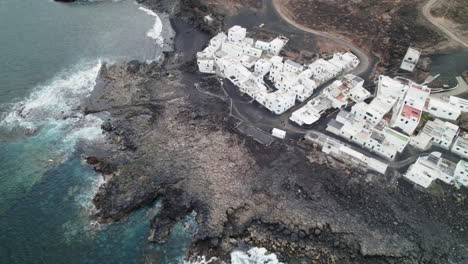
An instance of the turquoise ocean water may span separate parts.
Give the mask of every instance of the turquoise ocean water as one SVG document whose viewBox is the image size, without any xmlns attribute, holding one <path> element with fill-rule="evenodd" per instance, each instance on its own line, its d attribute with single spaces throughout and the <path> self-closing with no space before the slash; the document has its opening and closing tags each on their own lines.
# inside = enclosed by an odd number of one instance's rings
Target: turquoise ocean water
<svg viewBox="0 0 468 264">
<path fill-rule="evenodd" d="M 83 116 L 79 110 L 80 104 L 92 91 L 102 62 L 114 63 L 123 60 L 137 59 L 143 61 L 155 60 L 161 56 L 161 22 L 157 15 L 129 0 L 106 0 L 84 1 L 71 4 L 58 3 L 51 0 L 0 0 L 0 240 L 0 263 L 41 263 L 158 263 L 183 263 L 192 236 L 196 231 L 195 214 L 188 216 L 174 227 L 168 240 L 163 244 L 148 243 L 150 220 L 158 213 L 160 206 L 158 202 L 138 210 L 118 223 L 110 225 L 100 225 L 90 220 L 89 216 L 95 210 L 91 201 L 103 179 L 84 161 L 86 146 L 105 141 L 100 126 L 106 114 Z M 279 263 L 275 254 L 267 254 L 265 249 L 253 248 L 246 252 L 237 250 L 231 253 L 231 259 L 233 264 L 258 263 Z M 200 256 L 194 263 L 201 264 L 211 262 Z"/>
<path fill-rule="evenodd" d="M 167 243 L 159 245 L 147 243 L 150 219 L 159 211 L 158 203 L 139 210 L 120 223 L 101 226 L 89 220 L 89 215 L 93 209 L 91 200 L 102 178 L 83 162 L 83 154 L 78 146 L 104 140 L 100 128 L 101 116 L 82 116 L 77 110 L 81 101 L 91 92 L 101 62 L 115 62 L 126 59 L 154 60 L 160 55 L 157 20 L 132 1 L 103 1 L 62 4 L 47 0 L 1 0 L 0 5 L 0 248 L 0 263 L 178 263 L 182 260 L 195 227 L 193 217 L 189 217 L 175 227 Z"/>
</svg>

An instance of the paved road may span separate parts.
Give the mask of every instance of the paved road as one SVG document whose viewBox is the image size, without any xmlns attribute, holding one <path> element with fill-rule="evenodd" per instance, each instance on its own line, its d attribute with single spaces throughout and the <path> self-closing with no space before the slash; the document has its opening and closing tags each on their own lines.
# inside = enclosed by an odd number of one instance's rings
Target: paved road
<svg viewBox="0 0 468 264">
<path fill-rule="evenodd" d="M 453 33 L 437 22 L 434 19 L 430 13 L 430 9 L 433 5 L 439 1 L 440 0 L 430 0 L 423 6 L 422 11 L 423 15 L 427 18 L 426 19 L 430 22 L 449 37 L 460 44 L 466 48 L 468 48 L 468 44 L 462 40 Z"/>
<path fill-rule="evenodd" d="M 281 0 L 273 0 L 273 5 L 278 14 L 287 22 L 297 28 L 304 31 L 332 40 L 346 47 L 351 51 L 359 58 L 360 62 L 357 68 L 352 71 L 353 74 L 358 75 L 365 73 L 372 65 L 371 64 L 372 60 L 369 54 L 361 49 L 346 41 L 336 36 L 323 32 L 314 30 L 306 27 L 297 23 L 289 18 L 284 12 L 281 7 Z"/>
</svg>

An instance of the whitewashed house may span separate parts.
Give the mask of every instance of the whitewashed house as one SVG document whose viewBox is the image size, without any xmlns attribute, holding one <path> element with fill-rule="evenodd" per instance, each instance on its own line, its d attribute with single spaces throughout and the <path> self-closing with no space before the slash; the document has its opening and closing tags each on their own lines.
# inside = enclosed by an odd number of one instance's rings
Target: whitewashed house
<svg viewBox="0 0 468 264">
<path fill-rule="evenodd" d="M 246 28 L 236 25 L 236 26 L 231 27 L 228 31 L 228 40 L 231 42 L 241 42 L 246 36 L 246 32 L 247 34 Z"/>
<path fill-rule="evenodd" d="M 439 118 L 450 120 L 456 120 L 460 116 L 461 112 L 460 108 L 454 105 L 447 101 L 442 100 L 435 98 L 431 98 L 428 100 L 428 104 L 427 106 L 424 110 L 429 113 Z"/>
<path fill-rule="evenodd" d="M 468 186 L 468 162 L 467 162 L 464 160 L 460 160 L 457 164 L 455 169 L 454 176 L 455 180 L 461 185 L 466 186 Z"/>
<path fill-rule="evenodd" d="M 400 68 L 407 71 L 412 72 L 416 66 L 418 61 L 421 54 L 422 53 L 418 50 L 414 48 L 409 47 L 405 55 L 401 64 Z"/>
<path fill-rule="evenodd" d="M 326 130 L 357 144 L 388 159 L 394 159 L 398 153 L 401 153 L 409 142 L 409 137 L 406 136 L 394 130 L 387 127 L 385 123 L 379 123 L 376 127 L 371 123 L 364 120 L 345 110 L 341 110 L 338 114 L 335 120 L 331 120 L 328 124 Z"/>
<path fill-rule="evenodd" d="M 412 165 L 410 166 L 408 170 L 404 176 L 411 181 L 425 188 L 429 187 L 433 180 L 438 179 L 446 183 L 451 183 L 454 179 L 454 174 L 456 166 L 455 163 L 443 158 L 441 152 L 432 152 L 431 154 L 425 157 L 419 157 L 417 161 Z"/>
<path fill-rule="evenodd" d="M 450 96 L 449 99 L 450 104 L 454 105 L 454 106 L 459 108 L 462 112 L 468 112 L 468 100 L 460 98 L 461 97 Z"/>
<path fill-rule="evenodd" d="M 351 112 L 357 116 L 375 125 L 379 123 L 387 113 L 389 113 L 396 103 L 398 99 L 392 96 L 377 96 L 368 104 L 364 102 L 360 102 L 351 107 Z"/>
<path fill-rule="evenodd" d="M 393 115 L 391 122 L 391 126 L 400 128 L 409 135 L 412 135 L 414 131 L 419 123 L 426 100 L 430 93 L 430 89 L 424 86 L 422 86 L 412 83 L 406 93 L 405 97 L 398 102 L 396 110 Z"/>
<path fill-rule="evenodd" d="M 455 137 L 458 135 L 459 127 L 449 122 L 445 122 L 439 119 L 435 119 L 434 121 L 428 121 L 418 135 L 411 137 L 411 145 L 423 150 L 427 150 L 431 145 L 435 145 L 443 148 L 449 150 Z"/>
<path fill-rule="evenodd" d="M 332 107 L 331 101 L 327 98 L 323 96 L 317 96 L 310 101 L 305 105 L 292 113 L 291 117 L 289 119 L 294 122 L 300 125 L 310 125 L 314 123 L 320 119 L 322 113 L 328 109 Z"/>
<path fill-rule="evenodd" d="M 269 72 L 272 65 L 273 64 L 269 61 L 265 59 L 260 59 L 255 63 L 254 70 L 254 71 L 264 76 Z"/>
<path fill-rule="evenodd" d="M 295 73 L 299 72 L 303 70 L 303 66 L 300 64 L 293 61 L 289 59 L 287 59 L 284 63 L 283 68 L 283 72 L 286 72 Z"/>
<path fill-rule="evenodd" d="M 283 58 L 279 56 L 273 56 L 270 60 L 270 61 L 272 65 L 270 69 L 269 79 L 274 82 L 277 80 L 282 72 L 283 66 Z"/>
<path fill-rule="evenodd" d="M 236 59 L 240 61 L 241 57 L 244 55 L 243 50 L 243 46 L 239 43 L 229 42 L 225 42 L 222 44 L 221 51 L 225 52 L 226 55 L 234 59 Z"/>
<path fill-rule="evenodd" d="M 350 99 L 355 102 L 359 102 L 363 101 L 371 96 L 370 92 L 363 87 L 364 81 L 361 77 L 351 74 L 347 74 L 340 80 L 344 83 L 343 84 L 350 88 L 348 95 L 349 99 Z"/>
<path fill-rule="evenodd" d="M 335 53 L 331 59 L 327 61 L 341 69 L 340 73 L 346 71 L 356 68 L 360 62 L 358 58 L 351 52 L 348 52 L 344 53 Z"/>
<path fill-rule="evenodd" d="M 255 48 L 257 48 L 270 53 L 273 55 L 278 55 L 285 45 L 287 44 L 288 40 L 287 38 L 279 36 L 272 40 L 273 41 L 268 42 L 257 40 L 255 43 Z"/>
<path fill-rule="evenodd" d="M 451 149 L 452 152 L 456 154 L 465 159 L 468 159 L 468 136 L 465 134 L 457 137 Z"/>
<path fill-rule="evenodd" d="M 398 99 L 400 99 L 404 97 L 409 87 L 409 82 L 411 81 L 401 78 L 397 77 L 395 78 L 387 77 L 389 76 L 380 75 L 378 81 L 377 92 L 377 96 L 392 96 Z"/>
<path fill-rule="evenodd" d="M 281 90 L 277 90 L 277 91 L 270 93 L 266 94 L 264 103 L 263 105 L 268 109 L 275 114 L 279 115 L 283 113 L 295 105 L 295 101 L 296 97 L 294 93 L 286 92 Z"/>
</svg>

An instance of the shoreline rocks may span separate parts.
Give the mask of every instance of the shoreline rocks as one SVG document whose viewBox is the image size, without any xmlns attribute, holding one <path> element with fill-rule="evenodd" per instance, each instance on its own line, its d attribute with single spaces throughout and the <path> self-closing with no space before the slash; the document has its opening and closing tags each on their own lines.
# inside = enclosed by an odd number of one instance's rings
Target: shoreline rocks
<svg viewBox="0 0 468 264">
<path fill-rule="evenodd" d="M 90 155 L 89 162 L 94 164 L 96 170 L 110 175 L 93 200 L 98 210 L 94 217 L 103 222 L 117 222 L 134 210 L 161 198 L 163 206 L 160 213 L 151 221 L 149 242 L 163 242 L 170 232 L 173 225 L 194 210 L 199 227 L 190 250 L 190 257 L 195 254 L 227 259 L 231 250 L 238 247 L 261 246 L 278 253 L 281 259 L 293 263 L 307 262 L 368 263 L 420 263 L 421 259 L 430 257 L 434 263 L 446 263 L 447 259 L 459 264 L 466 252 L 461 249 L 452 250 L 455 246 L 466 242 L 466 236 L 455 234 L 452 230 L 468 229 L 462 215 L 468 205 L 453 202 L 452 193 L 442 198 L 419 194 L 407 186 L 400 186 L 398 190 L 376 182 L 367 182 L 362 175 L 353 172 L 348 175 L 341 169 L 335 169 L 309 161 L 307 152 L 297 146 L 276 142 L 269 146 L 263 146 L 235 130 L 234 124 L 238 121 L 229 116 L 229 105 L 224 100 L 200 92 L 193 87 L 194 83 L 204 83 L 204 89 L 215 94 L 223 88 L 219 82 L 203 82 L 203 76 L 191 70 L 194 66 L 192 59 L 196 50 L 192 44 L 190 48 L 169 53 L 163 65 L 140 63 L 134 61 L 117 65 L 103 66 L 95 88 L 85 106 L 87 112 L 109 112 L 111 119 L 103 124 L 109 142 L 120 150 L 103 157 Z M 209 39 L 193 25 L 179 21 L 181 27 L 191 34 L 189 39 Z M 188 41 L 180 34 L 175 41 Z M 205 45 L 194 41 L 193 45 Z"/>
</svg>

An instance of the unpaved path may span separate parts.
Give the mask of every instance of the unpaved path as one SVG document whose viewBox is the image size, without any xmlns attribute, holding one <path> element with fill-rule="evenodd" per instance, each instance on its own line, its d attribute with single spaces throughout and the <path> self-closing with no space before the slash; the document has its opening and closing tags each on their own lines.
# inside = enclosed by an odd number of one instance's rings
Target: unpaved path
<svg viewBox="0 0 468 264">
<path fill-rule="evenodd" d="M 438 23 L 436 19 L 431 15 L 430 10 L 433 5 L 439 1 L 440 0 L 430 0 L 423 6 L 422 11 L 423 15 L 425 16 L 427 20 L 433 24 L 436 27 L 450 38 L 466 48 L 468 48 L 468 43 L 467 43 L 458 37 L 452 32 L 439 23 Z"/>
</svg>

